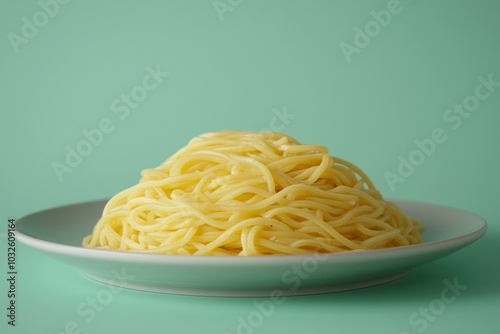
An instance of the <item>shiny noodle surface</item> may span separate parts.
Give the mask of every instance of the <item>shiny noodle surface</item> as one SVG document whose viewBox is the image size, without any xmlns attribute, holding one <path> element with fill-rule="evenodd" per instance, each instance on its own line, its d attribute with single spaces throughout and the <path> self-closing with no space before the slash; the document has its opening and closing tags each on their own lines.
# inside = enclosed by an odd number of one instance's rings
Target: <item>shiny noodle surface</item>
<svg viewBox="0 0 500 334">
<path fill-rule="evenodd" d="M 359 168 L 347 161 L 330 156 L 327 148 L 320 145 L 304 145 L 286 134 L 270 132 L 221 131 L 198 136 L 156 168 L 143 170 L 139 183 L 117 194 L 109 200 L 91 235 L 84 238 L 83 247 L 126 251 L 186 255 L 257 255 L 321 253 L 376 249 L 409 245 L 421 243 L 422 224 L 407 216 L 394 204 L 383 199 L 370 180 Z"/>
</svg>

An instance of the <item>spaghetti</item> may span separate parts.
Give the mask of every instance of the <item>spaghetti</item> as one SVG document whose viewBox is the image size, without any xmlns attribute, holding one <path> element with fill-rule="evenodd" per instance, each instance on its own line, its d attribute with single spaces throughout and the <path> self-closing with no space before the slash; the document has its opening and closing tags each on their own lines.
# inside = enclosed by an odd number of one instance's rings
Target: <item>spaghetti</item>
<svg viewBox="0 0 500 334">
<path fill-rule="evenodd" d="M 117 194 L 109 200 L 91 235 L 84 238 L 83 247 L 140 252 L 182 255 L 247 255 L 300 254 L 317 252 L 328 253 L 356 250 L 367 250 L 410 245 L 423 242 L 420 235 L 422 224 L 407 216 L 394 204 L 383 199 L 370 180 L 359 168 L 344 160 L 330 156 L 326 147 L 318 145 L 304 145 L 288 135 L 272 132 L 220 131 L 198 136 L 156 168 L 143 170 L 139 183 Z"/>
</svg>

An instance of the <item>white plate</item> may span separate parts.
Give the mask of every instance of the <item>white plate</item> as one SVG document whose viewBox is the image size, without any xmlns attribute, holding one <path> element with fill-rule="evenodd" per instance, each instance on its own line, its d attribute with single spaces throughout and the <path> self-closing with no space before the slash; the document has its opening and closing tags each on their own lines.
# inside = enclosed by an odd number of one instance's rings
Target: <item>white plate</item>
<svg viewBox="0 0 500 334">
<path fill-rule="evenodd" d="M 465 211 L 444 206 L 408 201 L 394 201 L 406 213 L 421 220 L 425 227 L 424 244 L 379 250 L 330 254 L 240 257 L 236 256 L 185 256 L 146 254 L 87 249 L 80 246 L 83 237 L 89 234 L 100 216 L 106 200 L 102 200 L 54 208 L 31 214 L 16 221 L 18 240 L 29 246 L 43 251 L 77 268 L 87 276 L 101 282 L 134 289 L 177 294 L 220 296 L 248 296 L 299 295 L 332 292 L 364 287 L 385 283 L 400 277 L 416 266 L 438 259 L 464 247 L 481 237 L 486 232 L 486 223 L 481 217 Z"/>
</svg>

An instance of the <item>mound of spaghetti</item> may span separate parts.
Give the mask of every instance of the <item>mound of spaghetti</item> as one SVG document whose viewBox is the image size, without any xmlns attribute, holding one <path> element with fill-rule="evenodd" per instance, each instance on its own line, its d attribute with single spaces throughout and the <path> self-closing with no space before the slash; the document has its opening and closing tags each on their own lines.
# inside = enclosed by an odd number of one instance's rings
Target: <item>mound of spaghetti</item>
<svg viewBox="0 0 500 334">
<path fill-rule="evenodd" d="M 305 145 L 282 133 L 268 132 L 221 131 L 202 135 L 191 140 L 188 144 L 156 168 L 143 170 L 139 183 L 117 194 L 109 200 L 91 235 L 84 238 L 83 247 L 139 252 L 184 255 L 257 255 L 300 254 L 317 252 L 328 253 L 356 250 L 367 250 L 410 245 L 422 242 L 420 234 L 423 225 L 407 216 L 394 204 L 383 199 L 370 180 L 359 168 L 344 160 L 330 156 L 327 148 L 319 145 Z"/>
</svg>

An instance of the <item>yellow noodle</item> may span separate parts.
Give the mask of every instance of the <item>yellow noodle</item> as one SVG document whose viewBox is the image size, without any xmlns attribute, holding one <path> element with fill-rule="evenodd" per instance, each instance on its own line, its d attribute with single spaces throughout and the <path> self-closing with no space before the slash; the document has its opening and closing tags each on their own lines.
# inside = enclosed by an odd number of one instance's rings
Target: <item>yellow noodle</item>
<svg viewBox="0 0 500 334">
<path fill-rule="evenodd" d="M 323 253 L 377 249 L 417 244 L 423 242 L 420 233 L 423 228 L 419 222 L 407 216 L 393 203 L 385 201 L 364 172 L 350 162 L 330 156 L 327 148 L 320 145 L 303 145 L 290 136 L 277 132 L 221 131 L 199 135 L 156 168 L 143 170 L 138 184 L 122 191 L 109 200 L 91 234 L 84 238 L 83 247 L 116 250 L 178 255 L 240 255 L 244 256 L 290 254 Z"/>
</svg>

